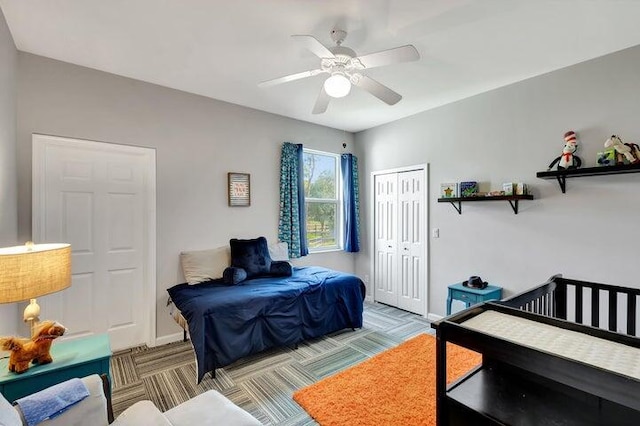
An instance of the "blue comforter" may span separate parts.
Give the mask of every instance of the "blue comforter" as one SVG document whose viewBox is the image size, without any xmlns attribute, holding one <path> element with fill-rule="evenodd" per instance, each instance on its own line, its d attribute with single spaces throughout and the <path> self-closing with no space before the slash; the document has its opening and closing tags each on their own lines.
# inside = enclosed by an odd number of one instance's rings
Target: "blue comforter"
<svg viewBox="0 0 640 426">
<path fill-rule="evenodd" d="M 188 322 L 190 337 L 196 354 L 199 383 L 206 372 L 228 365 L 240 358 L 272 347 L 296 344 L 306 339 L 314 338 L 345 328 L 361 328 L 365 286 L 356 276 L 319 267 L 294 267 L 292 277 L 272 277 L 247 280 L 240 285 L 228 286 L 217 280 L 195 285 L 179 284 L 167 290 L 171 298 Z"/>
</svg>

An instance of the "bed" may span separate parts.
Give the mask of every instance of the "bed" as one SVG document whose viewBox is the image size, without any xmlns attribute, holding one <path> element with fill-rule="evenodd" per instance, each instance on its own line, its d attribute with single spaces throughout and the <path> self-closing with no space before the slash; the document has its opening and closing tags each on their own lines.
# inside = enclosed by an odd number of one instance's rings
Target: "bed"
<svg viewBox="0 0 640 426">
<path fill-rule="evenodd" d="M 213 280 L 195 285 L 179 284 L 167 290 L 179 313 L 174 312 L 174 316 L 184 318 L 196 356 L 197 366 L 197 379 L 199 383 L 207 372 L 215 373 L 215 369 L 226 366 L 243 357 L 271 348 L 281 346 L 294 346 L 303 341 L 347 328 L 362 328 L 363 303 L 365 295 L 365 284 L 356 276 L 320 267 L 294 267 L 292 277 L 265 277 L 246 280 L 240 285 L 226 285 L 220 280 Z"/>
<path fill-rule="evenodd" d="M 525 425 L 534 424 L 585 425 L 640 425 L 640 340 L 636 335 L 636 321 L 640 314 L 638 307 L 639 289 L 568 279 L 556 275 L 541 285 L 506 300 L 477 305 L 433 324 L 437 331 L 436 376 L 438 425 L 477 424 Z M 482 364 L 454 383 L 446 385 L 446 342 L 458 344 L 484 354 Z"/>
</svg>

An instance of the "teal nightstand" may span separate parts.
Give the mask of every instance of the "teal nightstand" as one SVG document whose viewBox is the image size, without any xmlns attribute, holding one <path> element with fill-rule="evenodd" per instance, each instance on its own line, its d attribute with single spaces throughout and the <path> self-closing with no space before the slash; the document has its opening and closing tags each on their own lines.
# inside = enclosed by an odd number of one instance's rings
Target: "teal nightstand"
<svg viewBox="0 0 640 426">
<path fill-rule="evenodd" d="M 108 335 L 102 334 L 66 341 L 54 342 L 51 348 L 53 363 L 42 365 L 32 365 L 26 372 L 19 374 L 8 371 L 8 359 L 0 359 L 0 391 L 8 401 L 12 402 L 19 398 L 28 395 L 72 378 L 79 378 L 93 374 L 107 374 L 111 383 L 110 366 L 111 350 Z"/>
<path fill-rule="evenodd" d="M 483 289 L 472 288 L 463 286 L 462 283 L 459 283 L 448 286 L 448 291 L 446 315 L 451 315 L 452 300 L 458 300 L 464 302 L 467 308 L 475 304 L 490 300 L 500 300 L 502 296 L 502 288 L 497 286 L 489 285 Z"/>
</svg>

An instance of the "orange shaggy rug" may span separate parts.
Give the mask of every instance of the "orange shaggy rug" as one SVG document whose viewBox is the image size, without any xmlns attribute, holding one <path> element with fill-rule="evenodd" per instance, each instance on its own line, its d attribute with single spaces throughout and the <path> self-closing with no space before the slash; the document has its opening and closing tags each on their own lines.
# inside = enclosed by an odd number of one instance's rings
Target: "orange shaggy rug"
<svg viewBox="0 0 640 426">
<path fill-rule="evenodd" d="M 341 425 L 435 425 L 436 412 L 435 367 L 435 336 L 422 334 L 379 354 L 357 365 L 295 392 L 292 398 L 301 406 L 322 426 Z M 449 383 L 463 375 L 481 362 L 481 355 L 449 343 L 447 349 L 447 379 Z"/>
</svg>

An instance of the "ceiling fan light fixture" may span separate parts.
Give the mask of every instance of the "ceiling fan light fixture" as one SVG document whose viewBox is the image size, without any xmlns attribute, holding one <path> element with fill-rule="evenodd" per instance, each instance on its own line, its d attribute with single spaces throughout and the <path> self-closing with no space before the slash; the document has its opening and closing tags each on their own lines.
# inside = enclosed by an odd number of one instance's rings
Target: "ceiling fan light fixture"
<svg viewBox="0 0 640 426">
<path fill-rule="evenodd" d="M 339 72 L 334 72 L 330 77 L 325 80 L 324 85 L 325 90 L 328 95 L 334 98 L 340 98 L 348 95 L 350 91 L 351 87 L 351 82 L 343 73 Z"/>
<path fill-rule="evenodd" d="M 347 34 L 345 30 L 335 29 L 330 33 L 336 45 L 328 48 L 311 35 L 295 35 L 291 37 L 303 44 L 304 47 L 320 59 L 320 68 L 293 74 L 259 83 L 259 87 L 268 87 L 321 74 L 330 74 L 324 81 L 322 88 L 317 96 L 312 112 L 314 114 L 321 114 L 325 112 L 332 98 L 339 98 L 347 96 L 350 92 L 352 85 L 371 94 L 388 105 L 396 105 L 403 97 L 384 85 L 361 73 L 364 70 L 399 63 L 419 60 L 420 56 L 416 48 L 411 45 L 407 45 L 359 56 L 351 49 L 342 45 Z"/>
</svg>

